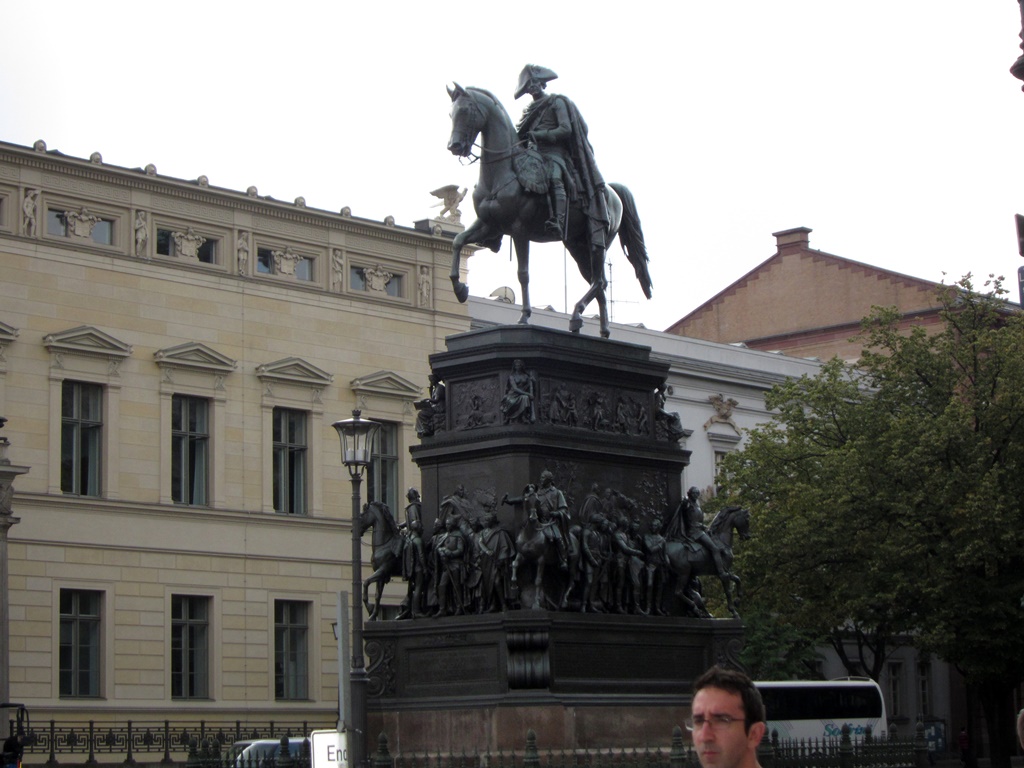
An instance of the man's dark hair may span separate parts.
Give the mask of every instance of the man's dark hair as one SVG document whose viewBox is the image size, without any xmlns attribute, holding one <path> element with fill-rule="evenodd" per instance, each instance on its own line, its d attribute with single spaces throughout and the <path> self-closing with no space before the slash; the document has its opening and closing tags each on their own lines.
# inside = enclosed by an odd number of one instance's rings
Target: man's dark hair
<svg viewBox="0 0 1024 768">
<path fill-rule="evenodd" d="M 739 695 L 742 701 L 745 718 L 745 728 L 748 732 L 753 723 L 766 721 L 766 710 L 760 693 L 750 678 L 746 674 L 735 669 L 723 667 L 715 665 L 705 672 L 693 683 L 693 694 L 704 688 L 718 688 Z"/>
</svg>

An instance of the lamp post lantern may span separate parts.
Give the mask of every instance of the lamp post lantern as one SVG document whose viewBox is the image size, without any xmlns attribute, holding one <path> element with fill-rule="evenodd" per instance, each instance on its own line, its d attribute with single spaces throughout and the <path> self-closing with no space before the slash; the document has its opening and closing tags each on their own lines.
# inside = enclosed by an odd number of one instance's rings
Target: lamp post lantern
<svg viewBox="0 0 1024 768">
<path fill-rule="evenodd" d="M 360 410 L 354 409 L 351 419 L 339 420 L 332 425 L 338 433 L 341 441 L 341 458 L 350 475 L 352 488 L 352 651 L 350 681 L 351 723 L 345 723 L 348 734 L 348 748 L 354 765 L 361 766 L 366 759 L 367 703 L 367 682 L 363 646 L 363 622 L 361 597 L 362 591 L 361 565 L 360 486 L 364 470 L 371 462 L 373 444 L 381 424 L 375 421 L 362 419 Z"/>
</svg>

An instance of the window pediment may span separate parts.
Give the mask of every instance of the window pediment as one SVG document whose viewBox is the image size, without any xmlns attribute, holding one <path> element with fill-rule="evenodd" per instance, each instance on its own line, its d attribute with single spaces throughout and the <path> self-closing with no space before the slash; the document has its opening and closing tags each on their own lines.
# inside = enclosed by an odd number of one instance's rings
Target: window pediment
<svg viewBox="0 0 1024 768">
<path fill-rule="evenodd" d="M 357 395 L 362 396 L 370 394 L 403 399 L 414 399 L 420 396 L 422 389 L 403 377 L 391 371 L 382 370 L 352 380 L 351 385 L 352 389 Z"/>
<path fill-rule="evenodd" d="M 0 345 L 14 341 L 20 333 L 19 329 L 0 321 Z"/>
<path fill-rule="evenodd" d="M 53 357 L 53 365 L 57 368 L 63 368 L 65 356 L 82 357 L 106 360 L 108 367 L 108 374 L 116 376 L 121 362 L 132 354 L 132 346 L 94 327 L 88 326 L 81 326 L 74 328 L 46 335 L 44 339 L 44 345 L 50 352 Z"/>
<path fill-rule="evenodd" d="M 232 359 L 201 343 L 195 342 L 190 342 L 159 350 L 154 353 L 158 367 L 166 367 L 190 369 L 201 372 L 225 374 L 232 372 L 237 368 L 237 361 Z"/>
<path fill-rule="evenodd" d="M 0 365 L 6 363 L 5 352 L 7 345 L 14 341 L 20 333 L 19 329 L 0 321 Z"/>
<path fill-rule="evenodd" d="M 256 371 L 257 375 L 264 383 L 275 382 L 303 385 L 309 387 L 322 388 L 332 383 L 335 376 L 298 357 L 290 357 L 281 360 L 257 366 Z"/>
</svg>

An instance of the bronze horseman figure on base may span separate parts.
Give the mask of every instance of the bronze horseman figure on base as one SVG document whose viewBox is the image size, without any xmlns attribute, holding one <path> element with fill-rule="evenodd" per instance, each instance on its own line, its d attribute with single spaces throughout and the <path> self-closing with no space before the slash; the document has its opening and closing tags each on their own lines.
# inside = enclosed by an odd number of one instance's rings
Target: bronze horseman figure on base
<svg viewBox="0 0 1024 768">
<path fill-rule="evenodd" d="M 545 93 L 547 82 L 558 77 L 551 69 L 528 64 L 521 73 L 516 98 L 529 93 L 533 99 L 517 129 L 493 94 L 478 88 L 448 88 L 452 103 L 452 133 L 447 147 L 454 155 L 469 157 L 479 136 L 480 176 L 472 197 L 478 219 L 454 238 L 451 278 L 457 298 L 465 302 L 469 289 L 460 279 L 461 249 L 468 244 L 480 244 L 498 252 L 504 234 L 511 236 L 515 247 L 523 304 L 520 323 L 527 323 L 531 314 L 528 267 L 530 242 L 563 242 L 590 287 L 573 308 L 569 330 L 579 333 L 583 323 L 582 314 L 593 299 L 598 301 L 601 337 L 610 336 L 606 293 L 605 260 L 608 246 L 616 234 L 648 299 L 651 295 L 651 282 L 642 230 L 632 195 L 623 184 L 605 184 L 596 166 L 585 123 L 575 105 L 563 95 Z"/>
</svg>

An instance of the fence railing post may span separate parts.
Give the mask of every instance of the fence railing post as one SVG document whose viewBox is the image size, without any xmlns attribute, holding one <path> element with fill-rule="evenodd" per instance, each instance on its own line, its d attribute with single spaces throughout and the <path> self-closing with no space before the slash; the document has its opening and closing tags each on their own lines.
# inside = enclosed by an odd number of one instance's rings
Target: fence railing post
<svg viewBox="0 0 1024 768">
<path fill-rule="evenodd" d="M 530 728 L 527 733 L 526 746 L 523 761 L 523 768 L 539 768 L 540 762 L 537 749 L 536 736 L 535 732 Z"/>
<path fill-rule="evenodd" d="M 929 768 L 928 749 L 928 745 L 925 736 L 925 727 L 923 721 L 919 719 L 915 727 L 914 750 L 914 758 L 915 768 Z"/>
<path fill-rule="evenodd" d="M 382 731 L 378 738 L 378 744 L 377 749 L 372 758 L 372 764 L 373 768 L 394 768 L 394 760 L 389 752 L 387 735 Z"/>
<path fill-rule="evenodd" d="M 854 752 L 850 734 L 850 728 L 848 724 L 844 724 L 841 731 L 840 754 L 840 764 L 841 768 L 852 768 L 854 760 Z"/>
<path fill-rule="evenodd" d="M 682 729 L 678 725 L 673 728 L 669 760 L 670 768 L 684 768 L 687 756 L 683 742 Z"/>
</svg>

